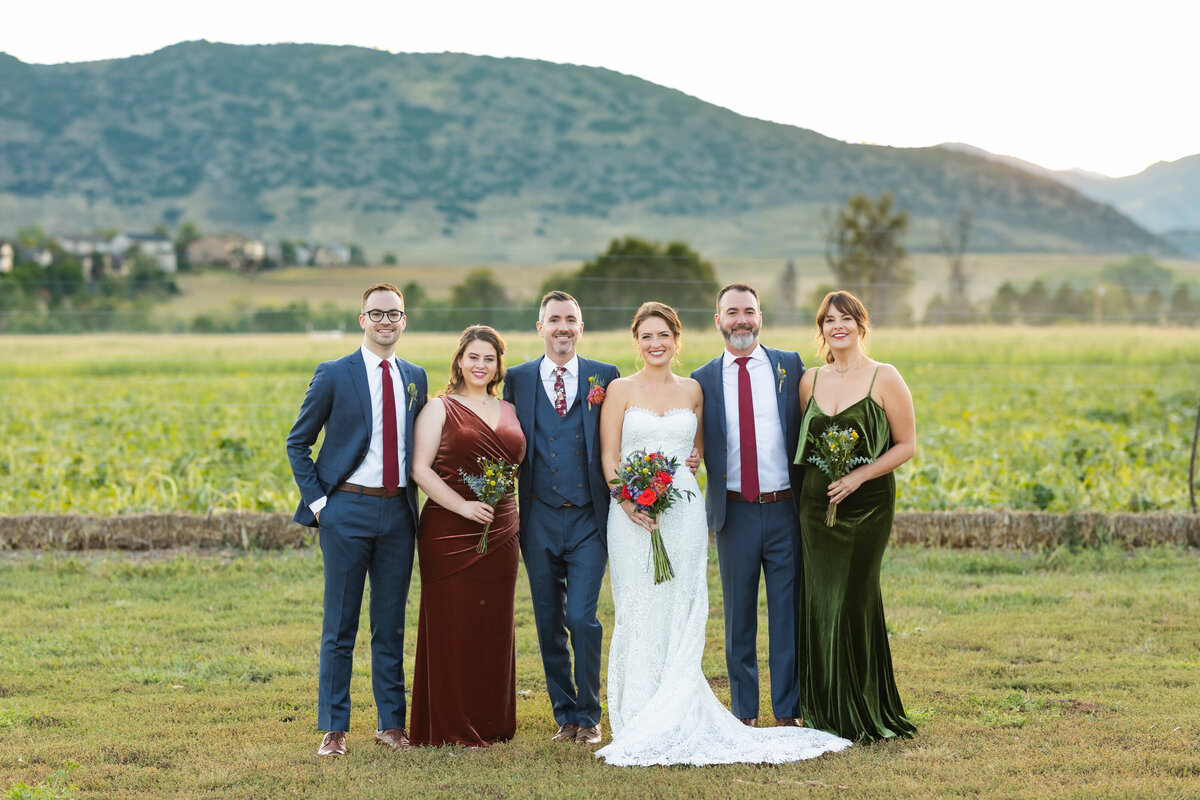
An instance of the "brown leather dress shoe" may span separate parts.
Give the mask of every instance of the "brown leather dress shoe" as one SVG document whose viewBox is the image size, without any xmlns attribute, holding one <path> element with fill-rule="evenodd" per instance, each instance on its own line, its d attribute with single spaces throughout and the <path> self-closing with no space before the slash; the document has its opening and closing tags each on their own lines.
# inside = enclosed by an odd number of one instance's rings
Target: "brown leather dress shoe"
<svg viewBox="0 0 1200 800">
<path fill-rule="evenodd" d="M 329 731 L 325 735 L 317 754 L 319 757 L 328 756 L 342 756 L 346 754 L 346 732 L 342 731 Z"/>
<path fill-rule="evenodd" d="M 775 727 L 803 727 L 801 720 L 796 718 L 775 718 Z"/>
<path fill-rule="evenodd" d="M 601 734 L 600 725 L 597 724 L 593 726 L 579 727 L 575 739 L 576 743 L 584 745 L 592 745 L 599 744 L 601 740 Z"/>
<path fill-rule="evenodd" d="M 739 721 L 744 725 L 751 727 L 758 727 L 758 723 L 757 718 L 740 718 Z"/>
<path fill-rule="evenodd" d="M 389 729 L 375 732 L 375 743 L 388 746 L 395 750 L 407 750 L 411 749 L 410 743 L 405 731 L 402 729 Z"/>
<path fill-rule="evenodd" d="M 576 736 L 579 729 L 577 725 L 571 723 L 567 723 L 560 726 L 557 732 L 551 737 L 551 741 L 558 742 L 572 742 L 576 740 Z"/>
</svg>

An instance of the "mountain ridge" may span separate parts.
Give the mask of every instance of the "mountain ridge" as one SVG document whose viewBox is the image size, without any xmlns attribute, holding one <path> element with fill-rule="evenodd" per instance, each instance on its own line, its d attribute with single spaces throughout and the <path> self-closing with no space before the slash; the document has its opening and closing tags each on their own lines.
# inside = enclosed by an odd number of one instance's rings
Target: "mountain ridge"
<svg viewBox="0 0 1200 800">
<path fill-rule="evenodd" d="M 193 40 L 127 59 L 40 66 L 0 57 L 0 215 L 17 223 L 72 230 L 193 220 L 206 230 L 227 230 L 269 238 L 343 239 L 431 260 L 551 260 L 593 253 L 615 235 L 686 239 L 704 252 L 768 259 L 823 249 L 823 213 L 855 193 L 892 191 L 914 219 L 909 245 L 915 249 L 936 247 L 940 226 L 969 206 L 974 216 L 973 249 L 1075 252 L 1169 252 L 1172 246 L 1119 213 L 1056 180 L 977 156 L 934 148 L 907 149 L 844 143 L 806 129 L 746 117 L 669 88 L 603 68 L 456 54 L 395 54 L 351 45 L 234 45 Z"/>
</svg>

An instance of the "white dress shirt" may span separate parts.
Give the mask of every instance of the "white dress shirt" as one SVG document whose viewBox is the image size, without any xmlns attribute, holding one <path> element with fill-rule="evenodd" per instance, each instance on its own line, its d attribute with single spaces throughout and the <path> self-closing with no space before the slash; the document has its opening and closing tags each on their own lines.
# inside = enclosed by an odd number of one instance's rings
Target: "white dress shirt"
<svg viewBox="0 0 1200 800">
<path fill-rule="evenodd" d="M 778 380 L 762 346 L 758 344 L 746 365 L 750 378 L 754 417 L 760 492 L 766 493 L 790 488 L 789 463 L 777 399 Z M 741 492 L 741 459 L 739 389 L 739 367 L 733 354 L 726 349 L 723 360 L 722 377 L 725 406 L 727 453 L 726 485 L 728 490 Z"/>
<path fill-rule="evenodd" d="M 564 365 L 566 369 L 562 376 L 564 381 L 566 404 L 566 409 L 570 409 L 578 396 L 579 376 L 579 360 L 577 355 L 573 355 L 571 359 Z M 544 389 L 553 407 L 555 394 L 554 388 L 555 380 L 555 372 L 558 367 L 550 358 L 545 357 L 540 364 L 540 374 Z"/>
<path fill-rule="evenodd" d="M 345 481 L 368 487 L 383 487 L 383 379 L 380 363 L 383 359 L 363 346 L 361 350 L 370 393 L 372 413 L 370 442 L 366 456 L 355 471 Z M 405 434 L 405 424 L 408 401 L 407 386 L 402 382 L 395 355 L 388 360 L 392 380 L 395 405 L 400 487 L 404 487 L 407 482 Z M 314 515 L 326 506 L 327 498 L 323 497 L 309 505 Z"/>
</svg>

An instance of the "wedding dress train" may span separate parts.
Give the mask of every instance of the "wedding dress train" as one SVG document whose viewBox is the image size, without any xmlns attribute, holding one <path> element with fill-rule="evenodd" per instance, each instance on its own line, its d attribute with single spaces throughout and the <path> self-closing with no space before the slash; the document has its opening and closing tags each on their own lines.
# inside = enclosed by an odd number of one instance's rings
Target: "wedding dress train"
<svg viewBox="0 0 1200 800">
<path fill-rule="evenodd" d="M 736 719 L 713 694 L 701 670 L 708 608 L 708 534 L 703 500 L 694 476 L 682 464 L 692 448 L 698 419 L 690 409 L 676 409 L 661 415 L 634 406 L 624 416 L 620 450 L 623 457 L 635 450 L 657 451 L 680 461 L 675 485 L 694 494 L 680 501 L 660 517 L 659 526 L 676 577 L 655 586 L 648 532 L 634 525 L 614 503 L 609 515 L 608 540 L 611 579 L 615 608 L 615 624 L 609 651 L 607 694 L 612 741 L 596 753 L 610 764 L 624 766 L 672 764 L 779 763 L 802 760 L 851 746 L 851 741 L 809 728 L 749 728 Z"/>
</svg>

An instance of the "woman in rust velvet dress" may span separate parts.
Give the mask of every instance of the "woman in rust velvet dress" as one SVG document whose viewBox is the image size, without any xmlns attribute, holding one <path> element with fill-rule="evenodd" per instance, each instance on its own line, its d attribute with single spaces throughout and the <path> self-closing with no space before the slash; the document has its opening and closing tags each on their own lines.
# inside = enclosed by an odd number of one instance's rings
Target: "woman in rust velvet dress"
<svg viewBox="0 0 1200 800">
<path fill-rule="evenodd" d="M 480 747 L 513 738 L 516 726 L 515 700 L 514 596 L 519 554 L 517 508 L 511 494 L 493 508 L 479 501 L 460 473 L 476 474 L 478 457 L 520 464 L 526 443 L 513 406 L 497 398 L 494 391 L 503 378 L 504 342 L 490 326 L 472 326 L 463 333 L 451 366 L 451 378 L 443 395 L 430 401 L 415 424 L 413 476 L 428 498 L 420 516 L 418 546 L 421 589 L 418 636 L 411 711 L 411 741 L 413 745 L 457 744 Z M 476 552 L 485 524 L 491 522 L 485 554 Z"/>
</svg>

